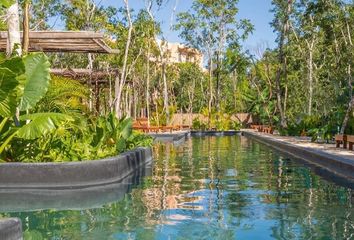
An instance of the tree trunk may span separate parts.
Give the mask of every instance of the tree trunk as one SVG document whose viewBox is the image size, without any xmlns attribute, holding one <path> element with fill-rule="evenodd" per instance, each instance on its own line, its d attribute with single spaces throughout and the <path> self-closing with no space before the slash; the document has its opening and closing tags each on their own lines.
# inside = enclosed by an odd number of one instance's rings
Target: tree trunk
<svg viewBox="0 0 354 240">
<path fill-rule="evenodd" d="M 9 57 L 13 55 L 16 55 L 21 56 L 22 54 L 21 43 L 19 14 L 19 8 L 18 3 L 16 0 L 15 3 L 8 8 L 7 11 L 7 24 L 8 28 L 7 49 L 7 57 Z M 16 112 L 15 117 L 14 116 L 16 126 L 19 126 L 19 122 L 20 112 L 19 108 L 16 108 Z"/>
<path fill-rule="evenodd" d="M 109 111 L 112 112 L 113 112 L 113 105 L 112 90 L 113 92 L 112 83 L 112 76 L 109 76 L 109 100 L 108 98 L 109 104 Z M 109 72 L 108 67 L 108 65 L 106 71 Z"/>
<path fill-rule="evenodd" d="M 220 64 L 221 66 L 220 59 L 220 53 L 217 53 L 216 60 L 217 60 L 216 77 L 216 101 L 215 106 L 216 104 L 216 110 L 217 108 L 219 112 L 220 110 L 220 99 L 219 101 L 220 95 Z"/>
<path fill-rule="evenodd" d="M 126 80 L 126 72 L 127 66 L 128 56 L 131 40 L 133 26 L 130 13 L 129 2 L 128 0 L 124 0 L 129 25 L 127 41 L 126 43 L 124 57 L 122 71 L 120 79 L 116 79 L 115 88 L 115 110 L 118 118 L 121 118 L 122 116 L 121 108 L 120 107 L 123 88 L 125 84 Z"/>
<path fill-rule="evenodd" d="M 95 82 L 95 107 L 96 115 L 99 116 L 100 116 L 100 87 L 98 81 L 98 79 L 96 79 Z"/>
<path fill-rule="evenodd" d="M 287 62 L 287 58 L 285 55 L 284 62 L 284 90 L 283 109 L 283 113 L 285 114 L 287 110 L 288 91 L 288 79 Z"/>
<path fill-rule="evenodd" d="M 313 41 L 310 46 L 310 43 L 308 47 L 309 52 L 308 65 L 308 73 L 309 89 L 309 93 L 308 110 L 308 115 L 312 115 L 312 108 L 313 102 L 312 104 L 313 98 Z"/>
<path fill-rule="evenodd" d="M 91 53 L 88 53 L 88 67 L 90 75 L 89 78 L 89 87 L 90 91 L 89 106 L 89 111 L 92 112 L 93 110 L 93 89 L 92 91 L 93 87 L 92 79 L 93 67 L 93 61 L 94 63 L 93 57 Z"/>
<path fill-rule="evenodd" d="M 237 107 L 237 92 L 238 78 L 238 74 L 236 69 L 235 69 L 232 74 L 233 76 L 233 86 L 234 94 L 233 92 L 234 100 L 234 111 L 236 111 Z"/>
<path fill-rule="evenodd" d="M 341 127 L 340 134 L 344 134 L 352 111 L 354 106 L 353 89 L 351 71 L 351 65 L 349 62 L 347 70 L 348 80 L 349 93 L 350 101 L 348 104 L 348 107 Z M 350 28 L 348 22 L 346 22 L 348 39 L 349 40 L 349 44 L 348 48 L 352 50 L 353 48 L 353 43 L 351 37 L 351 33 Z M 348 45 L 347 41 L 345 40 L 346 44 L 347 45 Z M 345 36 L 343 36 L 344 38 L 345 39 Z"/>
<path fill-rule="evenodd" d="M 340 134 L 344 134 L 350 117 L 350 115 L 353 109 L 354 104 L 353 91 L 352 81 L 351 70 L 351 65 L 348 65 L 347 74 L 348 72 L 348 78 L 349 94 L 350 102 L 348 103 L 348 107 L 341 127 Z"/>
<path fill-rule="evenodd" d="M 21 42 L 19 19 L 19 8 L 17 0 L 16 2 L 7 9 L 7 17 L 8 35 L 7 42 L 7 55 L 10 56 L 14 54 L 21 55 L 22 55 Z"/>
<path fill-rule="evenodd" d="M 147 65 L 147 69 L 146 84 L 146 112 L 147 116 L 146 116 L 148 120 L 148 128 L 150 125 L 150 41 L 148 44 Z"/>
<path fill-rule="evenodd" d="M 168 125 L 170 120 L 169 103 L 168 90 L 166 74 L 166 64 L 164 61 L 162 65 L 162 70 L 163 82 L 164 88 L 163 92 L 164 94 L 164 105 L 166 116 L 166 124 Z"/>
<path fill-rule="evenodd" d="M 22 45 L 23 50 L 23 54 L 27 54 L 29 49 L 29 9 L 30 5 L 29 1 L 25 1 L 24 5 L 23 20 L 23 47 Z"/>
<path fill-rule="evenodd" d="M 280 123 L 281 127 L 286 129 L 287 128 L 287 124 L 286 115 L 282 106 L 282 98 L 282 94 L 281 79 L 282 75 L 286 73 L 286 64 L 284 48 L 285 40 L 288 33 L 289 27 L 289 21 L 290 15 L 292 8 L 292 0 L 289 0 L 287 4 L 286 16 L 285 17 L 280 35 L 279 44 L 279 51 L 278 60 L 281 66 L 278 69 L 276 77 L 276 90 L 277 102 L 277 106 L 280 116 Z"/>
<path fill-rule="evenodd" d="M 133 94 L 133 119 L 136 119 L 137 118 L 138 106 L 139 97 L 138 96 L 138 91 L 140 90 L 136 85 L 135 81 L 133 81 L 133 90 L 132 88 Z"/>
<path fill-rule="evenodd" d="M 209 58 L 210 63 L 209 70 L 209 95 L 208 112 L 208 127 L 210 130 L 211 124 L 211 116 L 212 110 L 213 92 L 213 86 L 212 81 L 213 75 L 212 68 L 213 62 L 211 54 Z"/>
</svg>

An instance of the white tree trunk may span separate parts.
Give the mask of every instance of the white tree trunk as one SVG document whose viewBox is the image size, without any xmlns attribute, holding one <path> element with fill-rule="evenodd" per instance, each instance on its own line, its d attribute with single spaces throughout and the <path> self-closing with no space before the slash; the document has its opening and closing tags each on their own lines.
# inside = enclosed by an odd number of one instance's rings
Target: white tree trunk
<svg viewBox="0 0 354 240">
<path fill-rule="evenodd" d="M 209 64 L 210 62 L 209 71 L 209 93 L 208 110 L 208 129 L 212 128 L 211 127 L 211 118 L 212 110 L 213 92 L 213 82 L 212 84 L 213 76 L 213 69 L 212 71 L 213 61 L 212 56 L 209 50 Z"/>
<path fill-rule="evenodd" d="M 20 55 L 22 54 L 21 45 L 20 25 L 19 16 L 19 7 L 17 1 L 13 4 L 13 5 L 8 8 L 7 13 L 7 24 L 8 28 L 7 49 L 7 55 L 10 56 L 12 55 L 15 47 L 16 45 L 16 54 Z"/>
<path fill-rule="evenodd" d="M 308 115 L 312 115 L 312 109 L 313 91 L 313 51 L 311 48 L 309 51 L 308 67 L 309 69 L 309 94 L 308 111 Z"/>
<path fill-rule="evenodd" d="M 128 23 L 129 23 L 128 36 L 126 44 L 125 49 L 123 64 L 121 77 L 120 79 L 116 79 L 115 88 L 115 110 L 118 118 L 122 117 L 121 107 L 120 109 L 122 93 L 126 80 L 127 65 L 129 49 L 130 47 L 133 26 L 130 13 L 129 2 L 128 0 L 124 0 L 125 5 L 127 13 Z"/>
<path fill-rule="evenodd" d="M 150 41 L 148 44 L 147 65 L 147 67 L 146 72 L 147 70 L 146 83 L 146 114 L 147 114 L 146 116 L 148 120 L 148 125 L 150 128 L 150 88 L 149 90 L 150 86 Z"/>
<path fill-rule="evenodd" d="M 170 120 L 169 104 L 168 89 L 166 73 L 166 64 L 164 63 L 162 63 L 162 67 L 163 83 L 163 89 L 164 101 L 164 105 L 166 116 L 166 125 L 168 125 Z"/>
</svg>

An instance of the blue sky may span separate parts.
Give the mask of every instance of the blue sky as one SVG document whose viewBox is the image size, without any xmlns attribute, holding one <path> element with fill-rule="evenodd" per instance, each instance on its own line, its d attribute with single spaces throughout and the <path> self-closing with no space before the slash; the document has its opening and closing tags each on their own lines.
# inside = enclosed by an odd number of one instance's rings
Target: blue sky
<svg viewBox="0 0 354 240">
<path fill-rule="evenodd" d="M 250 19 L 255 28 L 254 32 L 244 44 L 245 49 L 252 51 L 260 44 L 272 48 L 275 46 L 275 35 L 269 23 L 272 21 L 273 16 L 270 12 L 271 6 L 271 0 L 239 0 L 239 13 L 238 17 L 241 19 L 245 18 Z M 175 4 L 176 0 L 170 0 L 155 14 L 158 21 L 163 23 L 162 25 L 164 33 L 164 37 L 169 41 L 174 42 L 183 42 L 178 36 L 177 32 L 169 31 L 170 21 L 173 8 Z M 192 3 L 192 0 L 179 0 L 177 7 L 176 12 L 188 11 Z M 106 6 L 110 5 L 117 7 L 123 6 L 123 0 L 94 0 Z M 144 0 L 129 0 L 130 7 L 137 10 L 144 7 Z"/>
</svg>

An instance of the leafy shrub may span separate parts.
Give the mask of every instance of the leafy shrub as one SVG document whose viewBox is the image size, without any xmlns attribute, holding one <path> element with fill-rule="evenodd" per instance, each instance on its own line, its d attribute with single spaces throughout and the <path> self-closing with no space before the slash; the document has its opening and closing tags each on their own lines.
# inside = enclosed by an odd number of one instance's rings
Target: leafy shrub
<svg viewBox="0 0 354 240">
<path fill-rule="evenodd" d="M 20 141 L 27 142 L 41 137 L 53 131 L 64 124 L 68 124 L 74 120 L 71 116 L 65 114 L 49 112 L 32 112 L 38 103 L 46 93 L 50 82 L 49 65 L 47 57 L 41 53 L 30 54 L 24 57 L 14 57 L 5 60 L 0 63 L 0 151 L 0 158 L 3 161 L 13 161 L 15 158 L 9 158 L 8 151 L 13 151 L 13 145 Z M 28 146 L 23 144 L 22 149 Z"/>
<path fill-rule="evenodd" d="M 280 135 L 297 136 L 310 136 L 313 141 L 323 140 L 329 142 L 338 131 L 338 123 L 333 116 L 329 116 L 323 117 L 316 115 L 310 116 L 302 116 L 297 122 L 293 123 L 289 123 L 287 129 L 279 129 Z"/>
<path fill-rule="evenodd" d="M 55 131 L 33 141 L 24 140 L 18 139 L 13 146 L 14 151 L 8 152 L 12 159 L 23 162 L 54 162 L 77 161 L 100 159 L 105 157 L 114 156 L 125 151 L 141 146 L 152 146 L 152 138 L 146 135 L 132 131 L 132 123 L 131 119 L 124 119 L 118 120 L 113 112 L 105 117 L 99 117 L 96 119 L 91 119 L 85 118 L 77 119 L 75 124 L 65 126 L 59 128 Z"/>
<path fill-rule="evenodd" d="M 239 131 L 241 128 L 242 124 L 238 121 L 230 121 L 230 130 L 232 130 Z"/>
<path fill-rule="evenodd" d="M 59 112 L 78 111 L 88 113 L 88 107 L 87 107 L 90 95 L 90 89 L 86 86 L 75 80 L 69 78 L 57 76 L 52 76 L 50 84 L 48 90 L 46 94 L 37 105 L 36 108 L 37 111 L 50 111 Z"/>
<path fill-rule="evenodd" d="M 196 118 L 197 119 L 193 119 L 192 126 L 193 129 L 195 130 L 199 130 L 203 131 L 207 129 L 207 123 L 202 122 L 201 120 Z"/>
<path fill-rule="evenodd" d="M 240 122 L 231 120 L 231 116 L 218 112 L 211 115 L 210 124 L 210 129 L 214 129 L 218 131 L 238 130 L 242 127 Z M 192 126 L 194 130 L 205 130 L 208 128 L 208 124 L 207 120 L 203 121 L 197 118 L 193 120 Z"/>
<path fill-rule="evenodd" d="M 85 107 L 81 101 L 88 98 L 88 89 L 80 84 L 69 79 L 59 78 L 50 84 L 49 63 L 47 57 L 41 53 L 27 55 L 23 58 L 15 57 L 0 62 L 0 161 L 13 162 L 41 162 L 64 161 L 77 161 L 95 159 L 116 155 L 122 152 L 140 145 L 149 146 L 152 142 L 151 138 L 132 132 L 132 119 L 124 119 L 118 120 L 113 112 L 105 117 L 94 117 L 85 111 Z"/>
</svg>

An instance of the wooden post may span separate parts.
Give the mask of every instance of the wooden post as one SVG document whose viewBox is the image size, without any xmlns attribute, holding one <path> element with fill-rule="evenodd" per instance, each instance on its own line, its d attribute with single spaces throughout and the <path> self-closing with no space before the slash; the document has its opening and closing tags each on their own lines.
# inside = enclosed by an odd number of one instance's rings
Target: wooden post
<svg viewBox="0 0 354 240">
<path fill-rule="evenodd" d="M 99 97 L 100 93 L 100 89 L 98 81 L 97 77 L 95 80 L 95 99 L 96 97 L 95 106 L 97 114 L 98 115 L 100 115 L 100 98 L 99 100 L 100 96 Z"/>
</svg>

